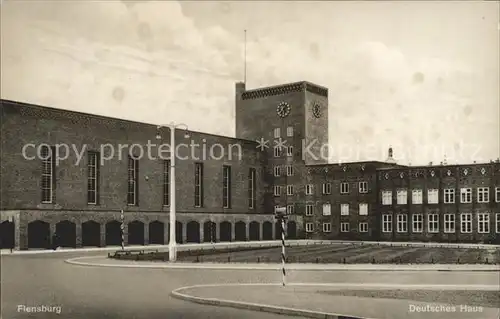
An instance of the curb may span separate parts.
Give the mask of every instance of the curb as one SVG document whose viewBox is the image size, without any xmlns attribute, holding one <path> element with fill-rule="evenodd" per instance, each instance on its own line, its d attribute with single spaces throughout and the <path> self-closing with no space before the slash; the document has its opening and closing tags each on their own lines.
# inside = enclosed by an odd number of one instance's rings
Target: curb
<svg viewBox="0 0 500 319">
<path fill-rule="evenodd" d="M 402 265 L 385 265 L 385 266 L 369 264 L 356 264 L 352 265 L 338 264 L 287 264 L 285 269 L 296 271 L 414 271 L 465 272 L 500 272 L 500 266 L 480 267 L 479 269 L 478 265 L 437 265 L 433 266 L 427 265 L 414 266 Z M 258 271 L 269 270 L 281 270 L 282 266 L 278 264 L 234 264 L 226 263 L 222 264 L 210 263 L 154 263 L 127 261 L 120 263 L 94 263 L 80 261 L 87 259 L 94 259 L 99 257 L 93 256 L 88 257 L 78 257 L 65 260 L 66 263 L 80 266 L 99 267 L 122 268 L 137 268 L 160 269 L 194 269 L 217 270 L 254 270 Z"/>
<path fill-rule="evenodd" d="M 205 298 L 197 297 L 181 293 L 180 291 L 191 288 L 198 287 L 203 287 L 203 285 L 198 286 L 184 287 L 173 290 L 170 294 L 173 298 L 205 305 L 208 305 L 222 307 L 227 307 L 239 309 L 256 311 L 292 316 L 299 316 L 307 318 L 330 319 L 374 319 L 372 318 L 349 316 L 331 313 L 322 312 L 300 309 L 267 305 L 261 304 L 243 302 L 239 302 L 214 298 Z M 245 285 L 244 283 L 239 285 Z"/>
</svg>

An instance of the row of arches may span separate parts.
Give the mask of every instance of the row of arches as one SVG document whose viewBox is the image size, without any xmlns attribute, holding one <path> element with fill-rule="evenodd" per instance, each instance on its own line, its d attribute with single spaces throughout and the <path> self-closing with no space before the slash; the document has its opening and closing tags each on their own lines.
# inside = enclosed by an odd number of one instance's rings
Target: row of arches
<svg viewBox="0 0 500 319">
<path fill-rule="evenodd" d="M 273 223 L 268 221 L 261 224 L 255 221 L 249 222 L 247 231 L 247 224 L 241 220 L 234 224 L 234 237 L 233 233 L 233 225 L 228 221 L 224 221 L 218 224 L 212 221 L 203 222 L 202 229 L 198 221 L 190 221 L 184 226 L 182 222 L 176 221 L 176 243 L 222 242 L 237 241 L 251 241 L 281 239 L 281 224 L 274 223 L 275 230 L 273 235 Z M 122 238 L 121 233 L 121 223 L 115 220 L 105 223 L 103 237 L 101 237 L 101 223 L 91 220 L 81 224 L 81 246 L 116 246 L 121 245 Z M 49 223 L 39 220 L 28 223 L 27 232 L 27 248 L 50 248 L 52 243 L 52 236 Z M 55 224 L 55 230 L 58 236 L 58 246 L 65 247 L 77 247 L 77 235 L 76 224 L 67 220 Z M 160 221 L 152 221 L 147 226 L 148 234 L 147 243 L 152 244 L 168 244 L 169 240 L 166 236 L 168 225 Z M 128 223 L 128 245 L 144 245 L 146 241 L 146 226 L 143 222 L 136 220 Z M 14 238 L 15 234 L 14 223 L 7 221 L 1 223 L 0 232 L 1 236 L 0 240 L 1 248 L 9 248 L 14 246 Z M 296 222 L 290 221 L 287 226 L 287 238 L 296 239 Z"/>
</svg>

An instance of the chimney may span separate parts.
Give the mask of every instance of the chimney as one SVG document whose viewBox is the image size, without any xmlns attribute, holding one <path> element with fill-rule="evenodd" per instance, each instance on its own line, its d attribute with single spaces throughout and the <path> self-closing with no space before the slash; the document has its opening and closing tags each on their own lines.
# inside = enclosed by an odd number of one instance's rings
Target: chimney
<svg viewBox="0 0 500 319">
<path fill-rule="evenodd" d="M 390 163 L 395 164 L 396 162 L 393 157 L 393 151 L 392 147 L 389 147 L 388 152 L 388 157 L 386 161 L 388 163 Z"/>
<path fill-rule="evenodd" d="M 446 165 L 447 165 L 447 160 L 446 155 L 444 155 L 444 159 L 443 164 Z"/>
<path fill-rule="evenodd" d="M 432 166 L 433 164 L 432 160 L 430 163 L 429 161 L 429 166 Z"/>
<path fill-rule="evenodd" d="M 237 82 L 235 85 L 235 92 L 236 100 L 240 100 L 241 99 L 241 95 L 246 91 L 246 84 L 243 82 Z"/>
</svg>

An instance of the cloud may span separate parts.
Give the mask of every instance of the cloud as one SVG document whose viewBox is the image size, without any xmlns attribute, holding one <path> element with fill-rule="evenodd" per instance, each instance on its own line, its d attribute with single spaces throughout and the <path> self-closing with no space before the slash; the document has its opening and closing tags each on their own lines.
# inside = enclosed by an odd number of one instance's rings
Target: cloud
<svg viewBox="0 0 500 319">
<path fill-rule="evenodd" d="M 108 1 L 5 2 L 2 6 L 2 97 L 69 109 L 154 123 L 176 121 L 188 123 L 197 130 L 226 135 L 234 135 L 234 82 L 243 79 L 243 32 L 223 26 L 222 17 L 236 20 L 249 16 L 248 7 L 242 16 L 237 5 L 221 5 L 221 23 L 200 24 L 206 14 L 199 13 L 199 21 L 188 17 L 180 3 L 173 1 L 132 2 Z M 419 55 L 376 39 L 345 40 L 326 27 L 296 22 L 302 11 L 296 7 L 285 20 L 272 22 L 271 17 L 263 13 L 262 32 L 254 31 L 248 33 L 247 68 L 250 88 L 302 80 L 312 81 L 329 88 L 330 140 L 333 145 L 356 143 L 362 151 L 374 145 L 381 149 L 379 159 L 385 159 L 385 150 L 389 144 L 405 143 L 420 146 L 437 144 L 454 145 L 483 141 L 484 156 L 495 154 L 497 146 L 493 145 L 499 122 L 497 113 L 498 101 L 498 70 L 484 72 L 453 60 L 447 60 L 428 54 Z M 360 152 L 362 157 L 350 160 L 373 159 L 368 152 Z"/>
</svg>

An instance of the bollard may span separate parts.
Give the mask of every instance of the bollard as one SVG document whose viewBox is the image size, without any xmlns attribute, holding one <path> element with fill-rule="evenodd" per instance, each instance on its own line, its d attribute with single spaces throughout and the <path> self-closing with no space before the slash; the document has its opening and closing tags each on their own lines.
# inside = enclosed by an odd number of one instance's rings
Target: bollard
<svg viewBox="0 0 500 319">
<path fill-rule="evenodd" d="M 257 257 L 257 263 L 260 263 L 260 257 Z"/>
<path fill-rule="evenodd" d="M 486 258 L 486 264 L 489 264 L 489 260 L 490 259 Z"/>
<path fill-rule="evenodd" d="M 316 261 L 316 263 L 319 263 L 319 258 L 317 256 Z"/>
<path fill-rule="evenodd" d="M 432 256 L 431 261 L 431 263 L 434 264 L 434 258 Z"/>
<path fill-rule="evenodd" d="M 199 263 L 200 262 L 199 257 L 200 256 L 196 256 L 196 262 Z"/>
<path fill-rule="evenodd" d="M 227 261 L 228 259 L 228 264 L 230 261 L 230 256 L 228 256 Z"/>
<path fill-rule="evenodd" d="M 375 264 L 376 262 L 375 258 L 373 256 L 372 261 L 372 263 Z"/>
<path fill-rule="evenodd" d="M 343 258 L 343 263 L 346 264 L 346 258 Z"/>
<path fill-rule="evenodd" d="M 402 262 L 402 258 L 400 256 L 399 258 L 399 264 L 403 263 Z"/>
<path fill-rule="evenodd" d="M 460 258 L 457 258 L 457 264 L 460 264 Z"/>
</svg>

